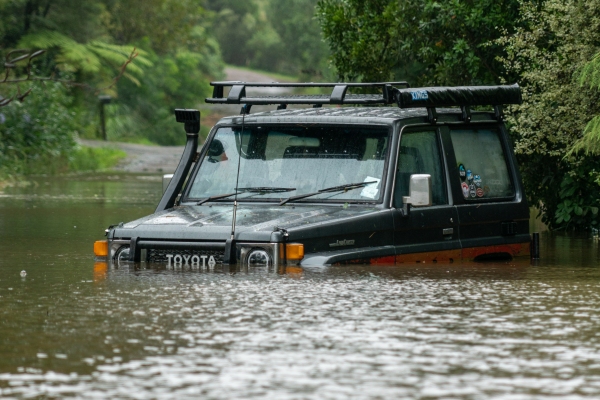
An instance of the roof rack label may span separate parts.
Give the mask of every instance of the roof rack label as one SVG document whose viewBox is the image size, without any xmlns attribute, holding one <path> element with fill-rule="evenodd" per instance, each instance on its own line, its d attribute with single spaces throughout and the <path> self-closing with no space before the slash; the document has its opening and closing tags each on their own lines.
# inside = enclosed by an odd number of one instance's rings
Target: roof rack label
<svg viewBox="0 0 600 400">
<path fill-rule="evenodd" d="M 428 100 L 428 92 L 425 90 L 421 90 L 417 91 L 411 91 L 412 100 L 415 101 L 421 101 Z"/>
</svg>

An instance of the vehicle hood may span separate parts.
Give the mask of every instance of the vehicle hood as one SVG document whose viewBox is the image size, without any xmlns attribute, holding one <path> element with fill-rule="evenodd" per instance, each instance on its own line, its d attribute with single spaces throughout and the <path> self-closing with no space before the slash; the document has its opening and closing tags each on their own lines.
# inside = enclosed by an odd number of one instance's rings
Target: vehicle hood
<svg viewBox="0 0 600 400">
<path fill-rule="evenodd" d="M 115 227 L 112 238 L 128 238 L 132 237 L 183 240 L 189 239 L 224 240 L 230 236 L 232 224 L 233 206 L 229 205 L 210 206 L 206 205 L 198 206 L 187 205 L 177 207 L 153 214 Z M 309 206 L 301 205 L 287 206 L 267 205 L 239 205 L 236 214 L 236 240 L 269 240 L 271 233 L 277 228 L 282 228 L 290 231 L 333 222 L 337 220 L 345 220 L 375 212 L 382 211 L 376 207 L 357 206 L 343 207 L 338 205 L 334 206 Z"/>
</svg>

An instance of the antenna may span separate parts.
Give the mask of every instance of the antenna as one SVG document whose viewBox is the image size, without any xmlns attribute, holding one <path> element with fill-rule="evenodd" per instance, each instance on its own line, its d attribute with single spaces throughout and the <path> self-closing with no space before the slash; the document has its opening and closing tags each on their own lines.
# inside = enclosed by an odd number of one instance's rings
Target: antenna
<svg viewBox="0 0 600 400">
<path fill-rule="evenodd" d="M 240 143 L 238 153 L 238 165 L 236 179 L 235 194 L 233 207 L 232 220 L 231 237 L 226 241 L 225 252 L 223 263 L 226 264 L 231 264 L 235 263 L 237 258 L 235 240 L 236 217 L 237 211 L 237 200 L 239 184 L 239 179 L 241 163 L 241 156 L 243 141 L 243 137 L 245 121 L 245 115 L 249 110 L 249 106 L 247 111 L 245 108 L 247 107 L 242 107 L 242 125 L 240 135 Z"/>
</svg>

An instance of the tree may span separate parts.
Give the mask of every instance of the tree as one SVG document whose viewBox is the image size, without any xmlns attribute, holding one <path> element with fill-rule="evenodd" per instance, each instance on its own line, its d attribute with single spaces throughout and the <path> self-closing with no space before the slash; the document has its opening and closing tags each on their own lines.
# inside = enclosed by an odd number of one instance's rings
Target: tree
<svg viewBox="0 0 600 400">
<path fill-rule="evenodd" d="M 266 16 L 280 40 L 281 45 L 277 48 L 278 53 L 269 56 L 275 66 L 275 70 L 295 74 L 300 73 L 308 78 L 329 76 L 328 71 L 327 59 L 329 55 L 329 51 L 321 35 L 321 30 L 315 15 L 317 0 L 296 0 L 292 2 L 284 2 L 276 0 L 271 0 L 266 7 Z"/>
<path fill-rule="evenodd" d="M 121 82 L 115 94 L 118 100 L 109 106 L 107 129 L 109 137 L 125 140 L 134 140 L 141 137 L 166 146 L 186 142 L 180 126 L 174 123 L 173 108 L 195 108 L 210 92 L 209 80 L 222 78 L 223 63 L 219 47 L 210 30 L 214 15 L 201 7 L 196 0 L 105 0 L 110 14 L 108 29 L 118 43 L 130 42 L 147 51 L 147 57 L 153 65 L 145 69 L 138 85 L 133 82 Z M 203 134 L 207 133 L 207 127 L 203 127 Z"/>
<path fill-rule="evenodd" d="M 500 37 L 502 30 L 512 31 L 518 14 L 518 0 L 490 0 L 466 1 L 454 0 L 443 2 L 432 0 L 408 0 L 404 1 L 384 0 L 363 1 L 359 0 L 318 0 L 317 15 L 332 55 L 331 59 L 341 80 L 383 81 L 393 79 L 407 79 L 414 85 L 451 85 L 497 83 L 504 74 L 503 65 L 495 58 L 502 53 L 502 48 L 493 41 Z"/>
<path fill-rule="evenodd" d="M 13 102 L 5 107 L 0 108 L 0 179 L 12 176 L 17 176 L 28 172 L 49 173 L 49 168 L 54 165 L 49 160 L 59 157 L 66 157 L 71 150 L 75 147 L 74 136 L 82 126 L 72 108 L 73 97 L 69 95 L 68 91 L 62 84 L 55 82 L 31 82 L 32 93 L 25 102 Z"/>
<path fill-rule="evenodd" d="M 236 0 L 207 0 L 207 7 L 214 12 L 216 16 L 213 27 L 215 35 L 220 45 L 224 60 L 229 63 L 242 66 L 249 66 L 253 54 L 247 44 L 258 30 L 265 25 L 266 20 L 259 21 L 260 16 L 258 11 L 259 9 L 255 0 L 240 1 Z"/>
<path fill-rule="evenodd" d="M 86 125 L 75 130 L 81 135 L 91 137 L 96 135 L 99 90 L 116 98 L 108 113 L 109 137 L 128 139 L 146 137 L 165 144 L 172 144 L 186 140 L 177 125 L 173 123 L 172 110 L 178 107 L 195 107 L 209 91 L 209 80 L 221 77 L 223 65 L 218 45 L 208 28 L 212 16 L 195 0 L 0 0 L 0 57 L 17 48 L 30 49 L 28 54 L 37 49 L 47 50 L 32 63 L 22 60 L 8 70 L 18 80 L 54 80 L 93 90 L 68 90 L 66 95 L 74 97 L 67 107 L 75 113 L 86 116 L 78 120 Z M 27 89 L 20 87 L 13 94 L 0 79 L 0 102 L 3 95 L 9 99 L 22 97 Z"/>
<path fill-rule="evenodd" d="M 27 81 L 58 81 L 73 86 L 89 89 L 93 92 L 111 89 L 122 76 L 137 82 L 143 72 L 141 67 L 150 65 L 148 60 L 131 46 L 113 44 L 103 28 L 103 18 L 106 14 L 106 10 L 100 1 L 79 2 L 72 0 L 16 0 L 0 3 L 0 20 L 11 23 L 2 31 L 3 35 L 0 39 L 7 61 L 4 65 L 4 78 L 1 82 L 3 94 L 7 97 L 2 104 L 7 105 L 13 98 L 18 98 L 22 101 L 29 90 L 20 88 L 19 83 Z M 14 94 L 10 92 L 13 86 L 17 87 Z"/>
<path fill-rule="evenodd" d="M 48 173 L 54 167 L 64 167 L 70 155 L 76 149 L 75 138 L 93 124 L 93 120 L 85 115 L 86 94 L 94 94 L 101 88 L 112 89 L 121 76 L 134 80 L 141 75 L 141 69 L 131 63 L 138 55 L 132 46 L 121 46 L 114 44 L 106 34 L 103 23 L 106 10 L 100 1 L 56 0 L 0 0 L 0 55 L 5 61 L 0 81 L 0 173 L 2 177 L 18 175 L 32 171 L 39 172 L 34 166 L 41 167 Z M 140 56 L 137 64 L 143 64 L 144 58 Z M 88 89 L 88 93 L 72 87 Z"/>
<path fill-rule="evenodd" d="M 498 43 L 506 47 L 508 54 L 503 60 L 508 71 L 521 77 L 520 82 L 523 87 L 523 104 L 511 107 L 507 120 L 514 135 L 515 151 L 520 163 L 527 194 L 531 204 L 538 207 L 543 214 L 543 221 L 554 229 L 586 230 L 599 224 L 600 191 L 599 180 L 600 161 L 581 152 L 567 152 L 581 136 L 591 116 L 600 114 L 600 104 L 596 88 L 583 87 L 573 78 L 579 75 L 587 79 L 586 64 L 597 53 L 600 42 L 600 0 L 548 0 L 540 7 L 523 1 L 521 26 L 515 33 L 502 38 Z"/>
<path fill-rule="evenodd" d="M 596 155 L 600 154 L 600 115 L 595 115 L 587 124 L 584 130 L 583 135 L 580 139 L 575 142 L 568 154 L 570 155 L 581 151 L 588 155 L 592 154 Z M 598 53 L 586 64 L 585 64 L 580 72 L 576 73 L 576 81 L 583 87 L 588 86 L 590 90 L 596 89 L 596 91 L 600 89 L 600 53 Z"/>
<path fill-rule="evenodd" d="M 215 34 L 221 46 L 225 61 L 231 64 L 261 69 L 291 75 L 303 74 L 307 77 L 321 77 L 328 74 L 326 60 L 328 53 L 327 46 L 323 43 L 319 26 L 315 17 L 315 7 L 318 0 L 297 0 L 285 2 L 278 0 L 250 0 L 241 2 L 229 0 L 208 0 L 208 7 L 216 13 L 214 28 Z"/>
</svg>

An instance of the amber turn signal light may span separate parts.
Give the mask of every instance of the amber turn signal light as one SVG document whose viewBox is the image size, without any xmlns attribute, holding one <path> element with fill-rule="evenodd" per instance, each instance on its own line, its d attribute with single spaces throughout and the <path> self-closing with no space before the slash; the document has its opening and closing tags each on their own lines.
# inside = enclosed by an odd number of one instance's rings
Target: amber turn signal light
<svg viewBox="0 0 600 400">
<path fill-rule="evenodd" d="M 301 260 L 304 256 L 304 245 L 300 243 L 287 243 L 286 246 L 286 256 L 288 260 Z"/>
<path fill-rule="evenodd" d="M 94 252 L 95 256 L 101 257 L 105 257 L 108 256 L 108 244 L 107 240 L 99 240 L 94 243 Z"/>
</svg>

